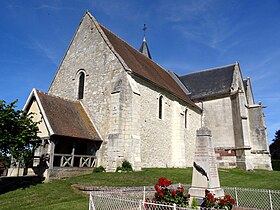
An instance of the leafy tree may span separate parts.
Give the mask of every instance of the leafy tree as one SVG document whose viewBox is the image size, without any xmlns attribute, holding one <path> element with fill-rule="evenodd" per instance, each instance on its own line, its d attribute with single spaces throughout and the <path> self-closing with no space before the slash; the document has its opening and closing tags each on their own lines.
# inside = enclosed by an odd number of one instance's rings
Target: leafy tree
<svg viewBox="0 0 280 210">
<path fill-rule="evenodd" d="M 39 138 L 37 134 L 39 130 L 37 126 L 38 122 L 32 122 L 33 115 L 32 113 L 26 114 L 28 113 L 21 110 L 15 110 L 16 106 L 17 100 L 7 105 L 4 100 L 0 100 L 0 158 L 7 159 L 11 156 L 21 163 L 26 163 L 28 159 L 32 156 L 33 150 L 38 146 L 38 142 Z"/>
<path fill-rule="evenodd" d="M 270 152 L 273 160 L 274 159 L 280 159 L 280 130 L 279 130 L 275 132 L 275 136 L 273 140 L 272 139 L 273 143 L 270 146 Z"/>
</svg>

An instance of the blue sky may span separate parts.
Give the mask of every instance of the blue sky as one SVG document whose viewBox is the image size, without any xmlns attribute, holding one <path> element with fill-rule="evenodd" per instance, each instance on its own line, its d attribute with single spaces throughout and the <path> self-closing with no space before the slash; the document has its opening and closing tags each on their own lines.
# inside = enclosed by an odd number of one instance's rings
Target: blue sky
<svg viewBox="0 0 280 210">
<path fill-rule="evenodd" d="M 26 1 L 18 0 L 0 1 L 0 69 L 1 73 L 0 80 L 0 99 L 11 102 L 18 98 L 18 108 L 22 108 L 32 88 L 36 88 L 46 92 L 81 19 L 86 10 L 90 11 L 99 22 L 137 49 L 140 47 L 143 36 L 142 28 L 144 23 L 148 25 L 147 39 L 153 60 L 168 70 L 172 70 L 179 74 L 183 74 L 200 70 L 239 62 L 244 79 L 250 76 L 256 102 L 262 101 L 263 105 L 267 107 L 265 111 L 269 140 L 273 140 L 275 131 L 280 129 L 280 114 L 278 110 L 280 98 L 280 79 L 279 75 L 280 61 L 280 1 L 276 0 L 263 1 L 259 0 L 156 0 L 60 0 L 30 0 Z"/>
</svg>

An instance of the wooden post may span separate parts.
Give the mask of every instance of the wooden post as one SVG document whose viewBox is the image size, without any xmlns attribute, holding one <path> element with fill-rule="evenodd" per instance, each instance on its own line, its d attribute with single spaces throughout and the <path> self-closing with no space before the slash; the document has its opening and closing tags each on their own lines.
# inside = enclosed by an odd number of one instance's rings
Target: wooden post
<svg viewBox="0 0 280 210">
<path fill-rule="evenodd" d="M 72 155 L 71 153 L 72 157 L 71 162 L 71 167 L 75 166 L 74 165 L 74 161 L 75 149 L 75 142 L 73 142 Z"/>
<path fill-rule="evenodd" d="M 50 141 L 50 145 L 49 148 L 50 146 L 49 151 L 50 156 L 49 163 L 49 169 L 53 169 L 54 155 L 55 145 L 53 141 Z"/>
</svg>

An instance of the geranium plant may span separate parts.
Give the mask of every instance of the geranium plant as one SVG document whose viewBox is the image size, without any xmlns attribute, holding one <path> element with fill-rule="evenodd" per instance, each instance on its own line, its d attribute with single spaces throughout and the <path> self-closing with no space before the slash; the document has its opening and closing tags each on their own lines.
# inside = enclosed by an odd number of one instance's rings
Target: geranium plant
<svg viewBox="0 0 280 210">
<path fill-rule="evenodd" d="M 226 209 L 231 210 L 232 208 L 235 203 L 235 201 L 230 195 L 226 195 L 222 198 L 215 198 L 214 195 L 207 190 L 205 190 L 205 197 L 201 206 L 203 207 L 207 207 L 219 209 Z"/>
<path fill-rule="evenodd" d="M 146 202 L 154 202 L 167 203 L 174 203 L 184 207 L 186 207 L 189 205 L 189 201 L 190 195 L 185 193 L 184 187 L 178 186 L 177 189 L 172 189 L 170 188 L 171 182 L 165 178 L 160 178 L 157 183 L 154 187 L 155 189 L 155 193 L 154 198 L 150 201 L 150 199 L 146 199 Z M 148 206 L 148 209 L 152 209 L 151 206 L 146 205 L 147 208 Z"/>
</svg>

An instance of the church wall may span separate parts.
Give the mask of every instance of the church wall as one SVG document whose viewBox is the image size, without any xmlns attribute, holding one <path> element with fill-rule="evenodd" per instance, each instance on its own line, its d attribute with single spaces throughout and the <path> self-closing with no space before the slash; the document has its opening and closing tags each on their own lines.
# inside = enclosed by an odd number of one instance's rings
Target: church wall
<svg viewBox="0 0 280 210">
<path fill-rule="evenodd" d="M 88 15 L 86 15 L 79 28 L 58 70 L 53 82 L 50 87 L 49 93 L 58 96 L 71 100 L 77 100 L 78 94 L 78 88 L 79 72 L 81 71 L 85 72 L 86 78 L 85 76 L 84 98 L 81 100 L 88 114 L 101 134 L 103 138 L 107 135 L 110 119 L 110 111 L 111 95 L 113 83 L 124 75 L 122 66 L 103 39 L 93 22 Z"/>
<path fill-rule="evenodd" d="M 267 169 L 272 170 L 270 155 L 268 146 L 268 142 L 265 123 L 264 116 L 261 105 L 256 105 L 254 106 L 249 108 L 250 131 L 251 151 L 252 158 L 253 164 L 255 169 Z"/>
<path fill-rule="evenodd" d="M 268 143 L 266 129 L 264 121 L 264 118 L 261 105 L 257 105 L 259 106 L 250 107 L 249 110 L 250 130 L 250 135 L 252 151 L 253 150 L 268 151 Z"/>
<path fill-rule="evenodd" d="M 114 170 L 121 161 L 127 158 L 126 152 L 128 149 L 126 147 L 131 135 L 129 122 L 131 111 L 129 108 L 131 105 L 131 98 L 129 94 L 132 93 L 127 81 L 127 74 L 124 70 L 120 62 L 110 49 L 100 34 L 95 25 L 88 15 L 85 16 L 70 46 L 50 88 L 48 93 L 71 100 L 77 100 L 78 92 L 79 71 L 83 71 L 85 74 L 84 96 L 81 101 L 87 113 L 101 135 L 103 142 L 101 148 L 97 153 L 98 159 L 98 164 L 106 167 L 110 170 Z"/>
<path fill-rule="evenodd" d="M 141 148 L 141 155 L 142 167 L 181 167 L 192 166 L 195 147 L 195 133 L 200 124 L 200 114 L 188 108 L 188 127 L 184 129 L 185 116 L 184 116 L 186 105 L 167 92 L 139 78 L 135 78 L 138 84 L 139 90 L 141 94 L 137 103 L 140 104 L 139 108 L 140 112 L 139 113 Z M 162 112 L 162 119 L 159 118 L 159 97 L 163 95 Z"/>
<path fill-rule="evenodd" d="M 234 149 L 235 147 L 235 138 L 232 113 L 232 102 L 229 96 L 224 98 L 209 100 L 203 102 L 203 111 L 204 109 L 203 120 L 204 125 L 211 130 L 213 146 L 214 146 L 216 155 L 217 161 L 218 166 L 224 168 L 232 168 L 236 167 L 236 154 Z"/>
<path fill-rule="evenodd" d="M 223 148 L 235 148 L 234 133 L 233 127 L 232 108 L 231 101 L 230 97 L 225 97 L 223 98 L 206 101 L 203 102 L 203 118 L 204 126 L 208 127 L 211 130 L 213 142 L 213 146 L 216 148 L 222 147 Z"/>
</svg>

